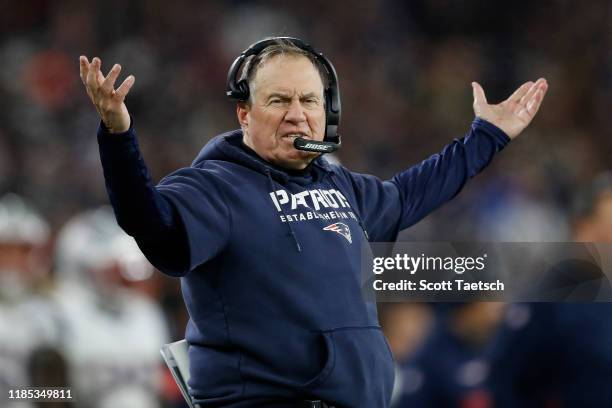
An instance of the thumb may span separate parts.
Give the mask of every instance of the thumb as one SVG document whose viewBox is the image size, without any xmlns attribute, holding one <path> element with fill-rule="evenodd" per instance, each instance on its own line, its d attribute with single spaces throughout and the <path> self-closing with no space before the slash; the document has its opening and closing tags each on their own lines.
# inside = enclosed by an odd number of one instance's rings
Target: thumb
<svg viewBox="0 0 612 408">
<path fill-rule="evenodd" d="M 487 100 L 483 89 L 477 82 L 472 82 L 473 93 L 474 101 L 474 106 L 479 106 L 479 107 L 487 104 Z"/>
</svg>

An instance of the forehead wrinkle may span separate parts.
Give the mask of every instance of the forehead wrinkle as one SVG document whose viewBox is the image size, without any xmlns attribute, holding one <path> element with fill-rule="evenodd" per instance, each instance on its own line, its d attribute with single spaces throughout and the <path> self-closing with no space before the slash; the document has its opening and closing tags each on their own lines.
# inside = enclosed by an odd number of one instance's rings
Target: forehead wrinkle
<svg viewBox="0 0 612 408">
<path fill-rule="evenodd" d="M 272 86 L 273 90 L 265 94 L 270 94 L 276 91 L 285 91 L 289 94 L 294 95 L 297 89 L 290 90 L 281 84 L 277 84 L 278 77 L 269 75 L 263 78 L 261 76 L 262 72 L 266 72 L 269 67 L 269 65 L 274 63 L 279 64 L 279 59 L 281 65 L 294 63 L 302 59 L 307 62 L 313 71 L 307 72 L 302 71 L 302 74 L 299 79 L 302 85 L 308 86 L 312 85 L 309 80 L 316 78 L 316 87 L 319 88 L 318 95 L 323 95 L 324 86 L 323 82 L 316 68 L 306 57 L 300 56 L 279 56 L 274 57 L 266 62 L 266 63 L 258 69 L 250 85 L 252 94 L 256 93 L 260 89 Z M 317 95 L 317 91 L 309 91 L 316 95 Z"/>
</svg>

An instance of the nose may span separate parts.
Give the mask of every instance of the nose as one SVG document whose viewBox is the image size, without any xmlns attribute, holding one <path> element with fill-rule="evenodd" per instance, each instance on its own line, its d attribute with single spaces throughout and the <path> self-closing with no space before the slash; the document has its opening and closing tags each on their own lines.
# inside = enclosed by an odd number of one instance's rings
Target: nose
<svg viewBox="0 0 612 408">
<path fill-rule="evenodd" d="M 304 109 L 298 98 L 292 98 L 291 102 L 285 115 L 284 119 L 289 122 L 293 124 L 297 124 L 307 120 L 306 119 Z"/>
</svg>

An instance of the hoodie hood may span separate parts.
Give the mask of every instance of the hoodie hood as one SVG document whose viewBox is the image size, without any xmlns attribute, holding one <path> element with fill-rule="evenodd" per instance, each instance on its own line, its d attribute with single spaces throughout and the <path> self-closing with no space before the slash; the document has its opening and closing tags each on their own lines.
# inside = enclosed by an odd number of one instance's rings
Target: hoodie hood
<svg viewBox="0 0 612 408">
<path fill-rule="evenodd" d="M 285 184 L 290 180 L 295 183 L 302 185 L 324 178 L 329 173 L 335 173 L 334 168 L 324 157 L 320 156 L 316 157 L 303 172 L 299 172 L 288 170 L 272 164 L 257 156 L 254 151 L 249 152 L 243 142 L 243 135 L 242 130 L 238 129 L 217 136 L 210 140 L 201 150 L 192 164 L 192 167 L 201 168 L 206 161 L 210 160 L 214 160 L 231 162 L 242 165 L 262 174 L 268 175 L 281 184 Z"/>
</svg>

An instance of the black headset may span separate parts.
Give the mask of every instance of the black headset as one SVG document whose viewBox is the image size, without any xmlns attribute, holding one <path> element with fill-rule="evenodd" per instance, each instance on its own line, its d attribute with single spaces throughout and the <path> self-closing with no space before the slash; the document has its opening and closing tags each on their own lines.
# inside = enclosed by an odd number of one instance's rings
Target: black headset
<svg viewBox="0 0 612 408">
<path fill-rule="evenodd" d="M 294 147 L 299 150 L 323 153 L 329 153 L 338 149 L 341 144 L 340 136 L 337 132 L 341 114 L 341 103 L 337 75 L 332 63 L 308 44 L 296 38 L 288 37 L 272 37 L 254 43 L 240 54 L 233 62 L 228 72 L 226 95 L 233 100 L 246 102 L 249 97 L 249 89 L 246 77 L 239 81 L 237 79 L 240 69 L 247 58 L 258 54 L 269 46 L 284 40 L 309 53 L 322 65 L 327 72 L 328 84 L 324 91 L 326 114 L 326 125 L 324 141 L 314 141 L 301 138 L 295 138 Z"/>
</svg>

